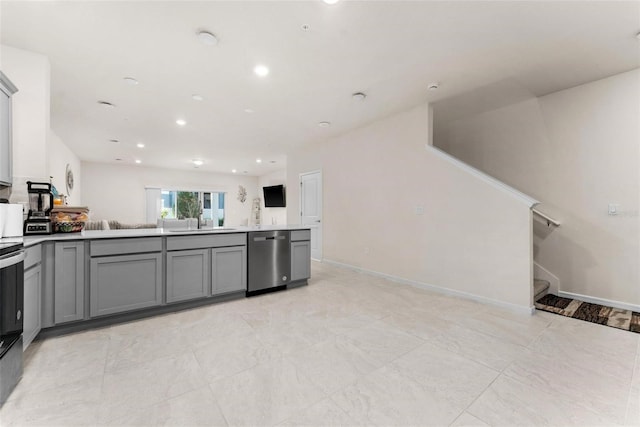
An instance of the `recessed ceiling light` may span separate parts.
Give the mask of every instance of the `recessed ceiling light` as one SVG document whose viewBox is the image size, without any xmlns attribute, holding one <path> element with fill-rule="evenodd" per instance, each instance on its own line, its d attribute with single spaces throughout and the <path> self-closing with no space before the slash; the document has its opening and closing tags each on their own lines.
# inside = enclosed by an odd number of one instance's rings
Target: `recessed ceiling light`
<svg viewBox="0 0 640 427">
<path fill-rule="evenodd" d="M 135 78 L 131 77 L 124 77 L 123 80 L 128 84 L 134 86 L 139 84 L 139 83 Z"/>
<path fill-rule="evenodd" d="M 109 109 L 114 108 L 115 108 L 115 105 L 109 102 L 105 101 L 98 100 L 97 103 L 102 106 Z"/>
<path fill-rule="evenodd" d="M 109 142 L 116 144 L 120 143 L 121 142 L 117 139 L 110 139 Z"/>
<path fill-rule="evenodd" d="M 176 122 L 177 125 L 182 126 L 184 126 L 188 123 L 183 119 L 177 119 Z"/>
<path fill-rule="evenodd" d="M 320 127 L 328 127 L 332 124 L 330 122 L 326 121 L 321 121 L 323 122 L 319 122 L 318 125 Z"/>
<path fill-rule="evenodd" d="M 252 113 L 255 111 L 252 109 L 248 108 L 243 110 L 245 111 L 244 112 L 248 113 Z"/>
<path fill-rule="evenodd" d="M 365 93 L 361 92 L 357 92 L 352 94 L 352 98 L 357 101 L 363 101 L 365 100 L 367 96 Z"/>
<path fill-rule="evenodd" d="M 145 146 L 146 145 L 142 143 L 138 143 L 136 146 L 139 148 L 144 148 Z"/>
<path fill-rule="evenodd" d="M 430 91 L 434 91 L 438 89 L 439 87 L 439 83 L 435 82 L 437 83 L 433 83 L 429 84 L 428 88 Z"/>
<path fill-rule="evenodd" d="M 135 161 L 136 164 L 140 164 L 143 162 L 141 160 L 137 159 Z"/>
<path fill-rule="evenodd" d="M 195 94 L 193 96 L 192 94 L 192 99 L 196 101 L 203 101 L 204 99 L 201 95 Z"/>
<path fill-rule="evenodd" d="M 232 169 L 232 173 L 236 174 L 235 173 L 238 171 L 236 169 Z"/>
<path fill-rule="evenodd" d="M 259 158 L 257 158 L 256 161 L 256 163 L 260 164 L 261 162 L 262 164 L 262 160 Z"/>
<path fill-rule="evenodd" d="M 340 0 L 323 0 L 323 2 L 329 5 L 331 5 L 335 4 Z"/>
<path fill-rule="evenodd" d="M 202 30 L 197 32 L 197 36 L 201 43 L 211 46 L 216 45 L 218 44 L 218 40 L 216 36 L 213 34 L 207 31 Z"/>
<path fill-rule="evenodd" d="M 197 159 L 195 159 L 192 161 L 195 166 L 198 167 L 204 164 L 203 160 Z"/>
<path fill-rule="evenodd" d="M 268 75 L 269 73 L 269 68 L 264 65 L 260 65 L 262 64 L 258 65 L 254 68 L 254 73 L 259 76 L 262 77 L 264 77 Z"/>
</svg>

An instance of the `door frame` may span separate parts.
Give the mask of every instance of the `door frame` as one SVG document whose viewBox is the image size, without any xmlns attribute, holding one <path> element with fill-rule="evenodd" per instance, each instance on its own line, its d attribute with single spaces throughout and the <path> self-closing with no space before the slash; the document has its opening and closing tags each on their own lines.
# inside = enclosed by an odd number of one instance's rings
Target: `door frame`
<svg viewBox="0 0 640 427">
<path fill-rule="evenodd" d="M 323 239 L 322 232 L 324 224 L 324 186 L 323 173 L 322 169 L 316 169 L 305 172 L 299 174 L 298 182 L 300 190 L 298 204 L 298 215 L 301 225 L 303 225 L 302 220 L 302 177 L 306 175 L 319 174 L 320 178 L 321 187 L 320 198 L 321 203 L 320 216 L 321 223 L 319 232 L 320 236 L 320 259 L 311 258 L 317 261 L 322 261 L 323 257 Z"/>
</svg>

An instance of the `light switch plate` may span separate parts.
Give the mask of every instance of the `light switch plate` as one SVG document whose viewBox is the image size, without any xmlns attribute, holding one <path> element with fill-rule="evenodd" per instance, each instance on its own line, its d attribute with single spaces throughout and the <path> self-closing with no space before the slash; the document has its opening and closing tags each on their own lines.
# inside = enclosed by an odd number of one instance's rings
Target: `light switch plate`
<svg viewBox="0 0 640 427">
<path fill-rule="evenodd" d="M 620 205 L 618 204 L 612 204 L 612 203 L 608 205 L 608 215 L 617 215 L 619 211 L 620 207 Z"/>
<path fill-rule="evenodd" d="M 422 205 L 417 205 L 415 208 L 415 214 L 418 215 L 423 215 L 424 213 L 424 206 Z"/>
</svg>

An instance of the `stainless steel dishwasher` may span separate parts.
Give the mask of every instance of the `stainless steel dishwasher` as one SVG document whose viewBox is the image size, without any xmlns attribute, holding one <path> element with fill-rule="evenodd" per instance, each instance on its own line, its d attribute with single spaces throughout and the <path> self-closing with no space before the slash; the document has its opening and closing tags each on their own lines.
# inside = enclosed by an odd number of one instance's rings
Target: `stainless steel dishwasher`
<svg viewBox="0 0 640 427">
<path fill-rule="evenodd" d="M 248 233 L 248 283 L 247 294 L 252 295 L 284 286 L 288 283 L 290 275 L 290 231 L 286 230 L 274 230 L 272 231 L 257 231 Z"/>
</svg>

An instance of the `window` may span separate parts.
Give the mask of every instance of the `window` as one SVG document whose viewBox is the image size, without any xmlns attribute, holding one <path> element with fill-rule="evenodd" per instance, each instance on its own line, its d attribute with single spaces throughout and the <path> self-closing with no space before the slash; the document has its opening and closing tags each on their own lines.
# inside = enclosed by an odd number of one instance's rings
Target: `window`
<svg viewBox="0 0 640 427">
<path fill-rule="evenodd" d="M 150 212 L 157 211 L 155 215 L 155 220 L 160 218 L 167 219 L 176 219 L 197 218 L 202 213 L 202 219 L 214 226 L 223 226 L 225 218 L 225 193 L 221 192 L 193 191 L 169 190 L 161 189 L 159 193 L 159 209 L 157 209 L 150 203 L 148 198 L 148 218 L 151 219 Z M 157 194 L 158 189 L 147 188 L 147 194 Z"/>
<path fill-rule="evenodd" d="M 210 220 L 212 221 L 214 225 L 220 226 L 224 225 L 225 212 L 224 205 L 224 193 L 210 192 L 212 193 L 204 192 L 203 195 L 203 219 Z"/>
</svg>

